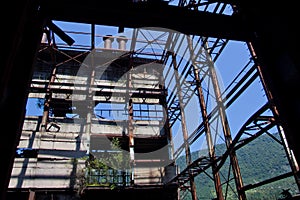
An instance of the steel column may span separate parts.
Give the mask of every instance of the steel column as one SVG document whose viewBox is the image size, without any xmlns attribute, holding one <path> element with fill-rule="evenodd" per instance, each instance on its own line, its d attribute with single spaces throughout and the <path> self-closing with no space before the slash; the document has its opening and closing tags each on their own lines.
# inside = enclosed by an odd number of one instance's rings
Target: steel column
<svg viewBox="0 0 300 200">
<path fill-rule="evenodd" d="M 194 77 L 198 94 L 199 105 L 200 105 L 203 122 L 206 135 L 206 139 L 208 147 L 209 152 L 209 156 L 211 160 L 212 164 L 212 171 L 214 178 L 214 182 L 216 191 L 217 199 L 219 200 L 223 200 L 224 198 L 222 191 L 222 186 L 220 178 L 219 171 L 216 170 L 217 164 L 214 146 L 212 139 L 211 131 L 210 126 L 209 120 L 207 112 L 206 107 L 204 96 L 201 86 L 201 80 L 200 82 L 199 72 L 195 62 L 194 62 L 196 58 L 194 58 L 194 50 L 192 44 L 191 38 L 188 38 L 188 44 L 191 56 L 191 57 L 193 68 Z"/>
<path fill-rule="evenodd" d="M 219 113 L 222 125 L 223 133 L 225 138 L 225 142 L 228 149 L 229 148 L 232 142 L 230 127 L 229 126 L 227 116 L 225 110 L 223 101 L 220 89 L 216 72 L 212 61 L 209 61 L 209 70 L 211 77 L 215 95 L 216 100 L 218 108 L 218 113 Z M 229 157 L 230 155 L 230 160 L 232 165 L 234 178 L 235 179 L 236 187 L 238 193 L 238 197 L 240 200 L 244 200 L 246 199 L 246 195 L 244 191 L 243 190 L 243 184 L 239 166 L 235 151 L 231 151 Z M 207 50 L 207 58 L 210 59 L 209 50 Z M 207 43 L 205 43 L 204 46 L 207 47 Z"/>
<path fill-rule="evenodd" d="M 257 56 L 255 51 L 251 42 L 248 42 L 247 45 L 253 59 L 256 65 L 257 70 L 262 84 L 268 100 L 270 103 L 270 108 L 273 114 L 278 125 L 277 126 L 278 131 L 281 137 L 286 155 L 292 170 L 295 181 L 298 187 L 298 190 L 300 190 L 300 179 L 298 171 L 299 171 L 299 167 L 296 159 L 293 152 L 289 147 L 289 146 L 288 142 L 286 138 L 286 134 L 284 131 L 280 121 L 280 117 L 279 112 L 275 104 L 274 103 L 274 98 L 271 91 L 270 90 L 264 79 L 264 74 L 263 76 L 261 67 L 257 61 Z"/>
<path fill-rule="evenodd" d="M 176 84 L 177 94 L 179 100 L 179 104 L 181 119 L 181 123 L 182 131 L 185 147 L 186 164 L 189 165 L 192 163 L 191 154 L 188 139 L 188 133 L 186 123 L 184 107 L 183 103 L 183 99 L 181 89 L 179 71 L 178 73 L 178 68 L 176 60 L 176 56 L 173 52 L 172 57 L 172 62 L 174 69 L 175 80 Z M 194 181 L 194 177 L 190 176 L 190 186 L 192 198 L 193 200 L 197 200 L 196 186 Z"/>
</svg>

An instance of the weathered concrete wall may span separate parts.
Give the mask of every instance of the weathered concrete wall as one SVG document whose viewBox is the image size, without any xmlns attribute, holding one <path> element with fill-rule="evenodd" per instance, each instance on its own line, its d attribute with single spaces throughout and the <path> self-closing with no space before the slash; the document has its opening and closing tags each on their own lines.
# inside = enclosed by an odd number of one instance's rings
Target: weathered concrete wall
<svg viewBox="0 0 300 200">
<path fill-rule="evenodd" d="M 32 116 L 27 118 L 24 122 L 22 135 L 18 148 L 38 149 L 38 153 L 37 158 L 16 158 L 14 164 L 11 178 L 9 188 L 72 188 L 76 187 L 76 173 L 83 169 L 85 160 L 81 158 L 87 156 L 88 149 L 87 142 L 86 127 L 84 119 L 56 118 L 55 123 L 57 125 L 44 132 L 39 131 L 41 117 Z M 138 185 L 162 185 L 166 177 L 166 173 L 164 167 L 140 167 L 134 169 L 134 183 Z M 123 125 L 113 124 L 105 122 L 98 123 L 96 118 L 91 127 L 91 133 L 96 134 L 107 134 L 111 133 L 122 136 Z M 135 127 L 134 132 L 135 136 L 159 136 L 162 132 L 158 122 L 145 122 Z M 51 122 L 47 127 L 51 126 Z"/>
</svg>

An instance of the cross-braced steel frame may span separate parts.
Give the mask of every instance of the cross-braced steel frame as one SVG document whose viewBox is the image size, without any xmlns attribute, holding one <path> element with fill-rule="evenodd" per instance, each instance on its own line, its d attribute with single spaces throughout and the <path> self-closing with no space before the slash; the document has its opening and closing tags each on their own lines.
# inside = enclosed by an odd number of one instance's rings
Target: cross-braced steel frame
<svg viewBox="0 0 300 200">
<path fill-rule="evenodd" d="M 162 65 L 166 71 L 166 75 L 163 86 L 169 93 L 164 104 L 167 113 L 165 117 L 166 125 L 169 129 L 169 140 L 172 158 L 175 162 L 184 155 L 186 168 L 180 170 L 167 184 L 178 184 L 179 190 L 184 197 L 186 191 L 190 192 L 193 200 L 200 199 L 197 193 L 197 185 L 195 179 L 200 175 L 206 175 L 211 179 L 215 191 L 213 196 L 219 199 L 227 199 L 228 191 L 233 191 L 238 199 L 246 199 L 247 191 L 294 175 L 297 188 L 300 186 L 297 175 L 299 169 L 292 152 L 289 148 L 282 125 L 278 118 L 278 112 L 262 76 L 259 65 L 256 61 L 256 54 L 250 42 L 245 42 L 249 51 L 249 61 L 225 88 L 221 89 L 219 80 L 214 65 L 217 61 L 230 40 L 212 37 L 193 35 L 186 35 L 176 32 L 169 32 L 164 29 L 153 35 L 149 29 L 138 28 L 133 30 L 130 40 L 130 49 L 129 54 L 133 57 L 150 58 L 155 60 Z M 245 184 L 238 160 L 238 151 L 254 140 L 259 139 L 261 135 L 268 135 L 284 149 L 291 168 L 289 172 L 253 183 Z M 66 67 L 69 63 L 81 65 L 85 56 L 95 48 L 95 39 L 105 37 L 95 34 L 95 24 L 91 24 L 91 33 L 85 33 L 91 36 L 90 46 L 70 46 L 58 43 L 48 36 L 49 40 L 53 42 L 41 46 L 40 53 L 44 51 L 50 51 L 51 58 L 39 58 L 38 62 L 51 62 L 51 76 L 47 83 L 32 82 L 30 90 L 36 93 L 46 92 L 42 128 L 47 127 L 50 106 L 53 93 L 69 96 L 72 92 L 66 84 L 64 89 L 54 84 L 56 70 Z M 251 85 L 255 80 L 260 80 L 266 96 L 266 103 L 248 118 L 237 133 L 232 133 L 227 112 Z M 225 3 L 189 0 L 191 1 L 178 1 L 177 6 L 197 11 L 198 10 L 217 14 L 234 15 L 237 7 Z M 187 108 L 192 99 L 196 97 L 200 111 L 198 116 L 200 122 L 194 130 L 190 131 L 187 126 L 186 115 L 189 115 Z M 191 147 L 196 143 L 203 138 L 207 146 L 207 154 L 192 159 Z M 175 126 L 179 126 L 183 138 L 180 145 L 175 148 L 172 134 Z M 220 139 L 224 142 L 226 149 L 222 152 L 216 152 L 215 145 Z M 225 168 L 229 170 L 225 177 L 220 171 Z M 147 44 L 141 49 L 137 48 L 139 43 Z M 279 133 L 279 139 L 273 136 L 274 131 Z M 69 34 L 79 34 L 75 32 L 65 32 Z M 58 60 L 57 55 L 61 56 Z"/>
</svg>

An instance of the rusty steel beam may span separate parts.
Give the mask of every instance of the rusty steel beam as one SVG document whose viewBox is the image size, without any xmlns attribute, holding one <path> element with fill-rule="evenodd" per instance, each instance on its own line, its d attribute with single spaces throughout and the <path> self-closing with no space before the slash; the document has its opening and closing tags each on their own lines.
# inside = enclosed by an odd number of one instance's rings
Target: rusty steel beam
<svg viewBox="0 0 300 200">
<path fill-rule="evenodd" d="M 294 174 L 291 172 L 287 172 L 287 173 L 279 175 L 263 181 L 253 184 L 250 184 L 243 187 L 243 191 L 245 191 L 259 187 L 263 185 L 277 181 L 291 176 Z"/>
<path fill-rule="evenodd" d="M 300 175 L 297 168 L 298 163 L 297 162 L 293 156 L 291 149 L 289 148 L 289 144 L 287 140 L 286 139 L 286 135 L 282 129 L 282 125 L 280 122 L 280 113 L 277 107 L 274 103 L 274 98 L 272 93 L 269 88 L 264 79 L 264 76 L 262 72 L 262 68 L 261 67 L 257 61 L 257 56 L 255 51 L 251 42 L 248 42 L 247 45 L 252 57 L 254 58 L 254 62 L 256 63 L 258 73 L 260 77 L 261 82 L 263 86 L 267 97 L 269 102 L 271 102 L 270 104 L 270 108 L 273 114 L 278 125 L 277 126 L 278 131 L 280 134 L 281 138 L 284 143 L 284 148 L 290 165 L 294 176 L 295 181 L 298 187 L 299 190 L 300 188 Z"/>
<path fill-rule="evenodd" d="M 1 113 L 13 113 L 11 117 L 1 121 L 2 127 L 9 127 L 9 132 L 5 134 L 0 146 L 2 152 L 8 152 L 2 158 L 0 181 L 1 196 L 5 196 L 5 189 L 8 183 L 14 152 L 20 132 L 24 112 L 26 96 L 26 88 L 28 84 L 32 68 L 33 59 L 37 44 L 41 37 L 44 18 L 68 21 L 84 22 L 108 25 L 126 25 L 127 27 L 158 26 L 174 29 L 183 33 L 226 38 L 236 40 L 245 40 L 252 39 L 254 47 L 257 51 L 257 59 L 262 68 L 262 74 L 274 97 L 273 102 L 278 108 L 279 117 L 287 134 L 288 141 L 298 160 L 300 159 L 300 152 L 296 137 L 298 132 L 299 100 L 294 95 L 299 89 L 300 82 L 299 63 L 299 46 L 298 33 L 291 22 L 293 17 L 283 17 L 282 10 L 287 10 L 292 14 L 297 6 L 293 6 L 292 1 L 277 5 L 277 9 L 263 6 L 260 1 L 239 1 L 241 15 L 231 16 L 226 16 L 201 12 L 188 11 L 184 8 L 166 7 L 166 5 L 159 7 L 148 7 L 144 4 L 131 5 L 126 1 L 95 1 L 87 0 L 83 5 L 81 1 L 43 1 L 40 7 L 35 0 L 29 0 L 22 2 L 7 2 L 9 10 L 7 23 L 11 29 L 4 33 L 5 40 L 3 46 L 5 50 L 2 61 L 4 66 L 1 70 L 1 100 L 0 109 Z M 177 23 L 183 19 L 192 23 Z M 41 11 L 44 17 L 37 16 L 37 11 Z M 257 37 L 253 35 L 254 30 Z M 201 22 L 201 26 L 197 25 Z"/>
<path fill-rule="evenodd" d="M 218 113 L 220 117 L 222 125 L 223 132 L 225 139 L 226 147 L 229 148 L 232 142 L 231 132 L 228 121 L 222 97 L 222 94 L 220 89 L 218 80 L 214 66 L 211 63 L 209 67 L 209 72 L 211 77 L 214 91 L 216 99 L 218 109 Z M 230 156 L 230 160 L 232 165 L 234 178 L 238 195 L 238 199 L 241 200 L 246 200 L 246 195 L 244 191 L 242 190 L 243 186 L 243 183 L 237 158 L 235 151 L 232 151 L 229 156 Z M 208 46 L 206 42 L 205 47 L 207 47 Z"/>
<path fill-rule="evenodd" d="M 198 99 L 201 110 L 206 138 L 209 154 L 209 156 L 213 164 L 212 165 L 212 172 L 214 177 L 214 181 L 217 198 L 217 199 L 221 200 L 225 199 L 224 198 L 222 190 L 222 186 L 219 171 L 216 170 L 216 164 L 217 164 L 216 160 L 216 156 L 213 143 L 210 125 L 209 119 L 208 117 L 206 105 L 203 92 L 201 85 L 201 81 L 199 75 L 199 70 L 196 63 L 193 63 L 193 69 L 194 77 L 196 84 L 196 88 L 198 95 Z M 188 46 L 192 56 L 193 54 L 194 56 L 194 51 L 191 39 L 189 37 L 188 39 Z M 195 61 L 196 58 L 192 57 L 192 62 L 196 62 Z"/>
<path fill-rule="evenodd" d="M 263 79 L 266 86 L 268 87 L 266 91 L 272 95 L 272 99 L 271 103 L 275 105 L 278 112 L 278 119 L 280 121 L 286 135 L 286 138 L 290 148 L 294 153 L 298 164 L 300 161 L 300 150 L 298 136 L 299 128 L 300 100 L 295 97 L 300 85 L 300 70 L 299 49 L 300 43 L 299 36 L 300 32 L 295 25 L 295 21 L 298 17 L 299 10 L 292 0 L 285 1 L 284 3 L 278 4 L 262 4 L 257 0 L 251 1 L 227 0 L 236 4 L 239 11 L 239 16 L 244 18 L 245 20 L 252 21 L 253 25 L 256 26 L 256 37 L 250 41 L 255 54 L 254 60 L 260 67 L 260 75 Z M 298 172 L 296 176 L 300 177 L 300 173 Z M 296 182 L 300 183 L 300 178 Z"/>
<path fill-rule="evenodd" d="M 251 25 L 251 23 L 245 22 L 241 17 L 218 14 L 200 11 L 192 11 L 187 8 L 162 4 L 158 6 L 155 4 L 150 4 L 146 2 L 133 3 L 130 1 L 104 1 L 86 0 L 83 5 L 82 1 L 76 0 L 46 0 L 41 2 L 40 12 L 47 18 L 54 20 L 85 23 L 89 23 L 121 27 L 135 28 L 144 27 L 159 27 L 168 28 L 189 35 L 200 35 L 214 37 L 218 38 L 219 37 L 235 40 L 244 41 L 255 37 L 254 33 L 255 31 Z"/>
<path fill-rule="evenodd" d="M 185 147 L 185 151 L 186 163 L 188 167 L 192 162 L 190 148 L 188 141 L 188 132 L 186 122 L 184 107 L 185 107 L 183 104 L 183 98 L 180 81 L 180 76 L 178 70 L 178 66 L 176 60 L 176 56 L 174 53 L 170 56 L 172 56 L 172 64 L 174 68 L 175 81 L 177 92 L 176 90 L 176 95 L 178 96 L 180 112 L 181 121 L 181 125 L 183 137 Z M 196 187 L 195 183 L 194 178 L 189 171 L 189 178 L 191 195 L 193 200 L 197 200 L 197 196 Z"/>
<path fill-rule="evenodd" d="M 46 131 L 47 129 L 48 121 L 49 117 L 50 107 L 52 96 L 51 86 L 55 81 L 57 66 L 55 65 L 53 65 L 51 71 L 51 76 L 50 76 L 48 84 L 46 86 L 46 92 L 44 104 L 43 109 L 43 114 L 42 121 L 40 129 L 42 131 Z M 52 63 L 55 63 L 55 57 L 53 47 L 50 43 L 52 42 L 50 41 L 48 41 L 48 47 L 50 51 L 50 54 Z M 50 38 L 50 36 L 47 37 Z"/>
</svg>

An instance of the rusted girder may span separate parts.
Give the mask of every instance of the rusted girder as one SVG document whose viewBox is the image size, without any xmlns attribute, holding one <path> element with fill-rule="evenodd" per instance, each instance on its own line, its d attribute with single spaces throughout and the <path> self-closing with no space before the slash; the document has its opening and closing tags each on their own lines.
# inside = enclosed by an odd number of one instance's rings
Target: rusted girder
<svg viewBox="0 0 300 200">
<path fill-rule="evenodd" d="M 235 40 L 245 41 L 254 37 L 254 33 L 253 26 L 247 22 L 246 22 L 239 16 L 234 16 L 224 15 L 200 11 L 194 11 L 187 8 L 162 4 L 158 6 L 144 2 L 134 3 L 130 1 L 102 1 L 88 0 L 84 2 L 76 0 L 60 0 L 48 1 L 46 0 L 41 2 L 40 12 L 47 18 L 54 20 L 85 23 L 90 23 L 113 26 L 134 28 L 143 27 L 160 27 L 167 28 L 178 31 L 185 34 L 194 35 L 200 35 L 219 38 L 220 37 Z"/>
</svg>

